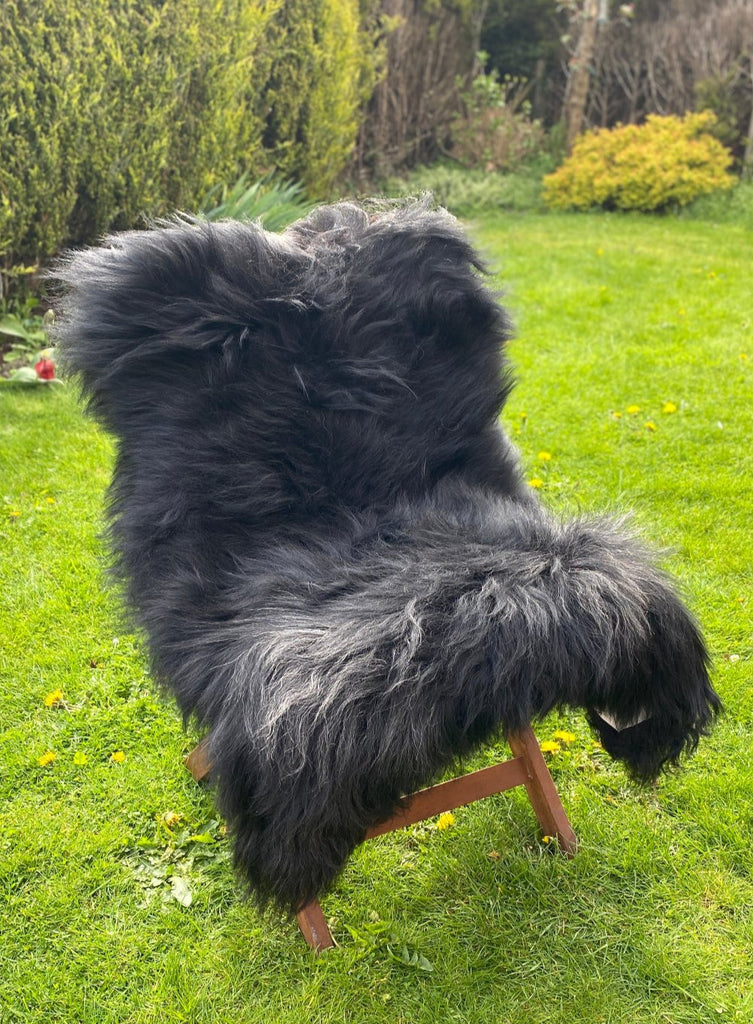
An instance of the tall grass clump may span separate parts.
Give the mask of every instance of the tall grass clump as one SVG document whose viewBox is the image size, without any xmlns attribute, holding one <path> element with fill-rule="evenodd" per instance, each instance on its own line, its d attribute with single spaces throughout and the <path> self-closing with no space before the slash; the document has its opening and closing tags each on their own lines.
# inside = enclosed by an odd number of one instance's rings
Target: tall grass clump
<svg viewBox="0 0 753 1024">
<path fill-rule="evenodd" d="M 501 210 L 513 211 L 536 210 L 541 208 L 541 173 L 533 170 L 522 170 L 512 173 L 488 172 L 480 168 L 468 168 L 444 162 L 424 167 L 418 167 L 402 178 L 391 178 L 384 184 L 385 191 L 389 196 L 400 197 L 416 195 L 425 192 L 431 192 L 437 203 L 459 217 L 470 217 L 480 213 Z"/>
<path fill-rule="evenodd" d="M 753 179 L 743 179 L 735 184 L 731 189 L 720 191 L 700 197 L 683 209 L 679 214 L 683 217 L 720 224 L 733 224 L 753 230 Z"/>
<path fill-rule="evenodd" d="M 251 183 L 248 174 L 244 174 L 231 187 L 219 182 L 208 192 L 199 207 L 200 215 L 211 222 L 227 219 L 258 221 L 269 231 L 279 231 L 311 210 L 313 205 L 307 199 L 301 183 L 291 181 L 277 181 L 268 176 Z"/>
</svg>

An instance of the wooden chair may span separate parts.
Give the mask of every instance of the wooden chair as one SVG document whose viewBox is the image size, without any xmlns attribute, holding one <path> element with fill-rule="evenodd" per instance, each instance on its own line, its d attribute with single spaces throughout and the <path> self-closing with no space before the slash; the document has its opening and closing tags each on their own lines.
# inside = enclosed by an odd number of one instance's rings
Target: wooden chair
<svg viewBox="0 0 753 1024">
<path fill-rule="evenodd" d="M 577 840 L 565 812 L 533 731 L 527 727 L 507 738 L 513 757 L 506 761 L 419 791 L 405 798 L 401 809 L 388 819 L 368 830 L 364 839 L 370 839 L 520 785 L 525 786 L 531 804 L 545 835 L 556 837 L 561 850 L 570 857 L 576 852 Z M 312 901 L 297 914 L 299 927 L 310 947 L 318 952 L 336 945 L 328 926 L 319 901 Z M 211 765 L 206 747 L 203 741 L 187 757 L 186 766 L 196 780 L 201 781 L 210 773 Z"/>
</svg>

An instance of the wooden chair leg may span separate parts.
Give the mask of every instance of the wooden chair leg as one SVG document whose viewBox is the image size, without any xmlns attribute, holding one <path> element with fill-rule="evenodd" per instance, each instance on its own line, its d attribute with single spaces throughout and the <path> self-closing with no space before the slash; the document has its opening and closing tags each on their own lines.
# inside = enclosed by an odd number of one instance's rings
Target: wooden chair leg
<svg viewBox="0 0 753 1024">
<path fill-rule="evenodd" d="M 189 754 L 185 761 L 185 767 L 189 770 L 193 777 L 198 782 L 202 781 L 209 775 L 211 768 L 211 761 L 209 755 L 207 739 L 203 739 Z"/>
<path fill-rule="evenodd" d="M 297 915 L 298 925 L 303 935 L 311 949 L 318 953 L 325 949 L 334 947 L 336 944 L 331 934 L 319 902 L 315 900 L 303 908 Z"/>
<path fill-rule="evenodd" d="M 532 729 L 528 726 L 507 738 L 514 756 L 511 760 L 423 790 L 409 797 L 402 808 L 386 821 L 368 830 L 366 840 L 442 812 L 506 790 L 521 784 L 525 786 L 532 806 L 545 835 L 556 836 L 561 850 L 572 857 L 577 849 L 577 839 L 568 819 Z M 336 946 L 318 901 L 312 901 L 297 914 L 299 927 L 309 946 L 317 952 Z M 196 780 L 201 781 L 210 773 L 211 767 L 207 741 L 203 740 L 186 758 L 186 766 Z"/>
<path fill-rule="evenodd" d="M 522 757 L 525 762 L 528 776 L 524 782 L 531 804 L 545 835 L 556 836 L 561 849 L 569 856 L 573 856 L 577 850 L 577 839 L 568 819 L 534 733 L 530 726 L 508 737 L 509 746 L 516 757 Z"/>
</svg>

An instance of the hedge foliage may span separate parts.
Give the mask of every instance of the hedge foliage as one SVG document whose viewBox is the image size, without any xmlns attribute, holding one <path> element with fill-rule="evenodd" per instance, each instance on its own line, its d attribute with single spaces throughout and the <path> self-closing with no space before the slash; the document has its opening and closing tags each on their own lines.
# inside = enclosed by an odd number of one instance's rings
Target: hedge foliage
<svg viewBox="0 0 753 1024">
<path fill-rule="evenodd" d="M 215 183 L 275 169 L 285 176 L 300 178 L 314 195 L 325 195 L 346 162 L 358 130 L 358 110 L 373 85 L 379 55 L 356 0 L 80 0 L 3 0 L 0 12 L 0 266 L 8 275 L 41 262 L 65 245 L 89 243 L 107 229 L 122 229 L 177 208 L 191 210 Z"/>
<path fill-rule="evenodd" d="M 585 209 L 596 207 L 650 211 L 673 205 L 686 205 L 702 195 L 733 186 L 734 179 L 726 172 L 732 161 L 731 153 L 708 131 L 715 122 L 715 114 L 706 112 L 688 114 L 683 117 L 651 115 L 642 126 L 629 125 L 586 133 L 577 139 L 571 155 L 555 172 L 544 179 L 544 199 L 550 207 L 560 209 Z"/>
</svg>

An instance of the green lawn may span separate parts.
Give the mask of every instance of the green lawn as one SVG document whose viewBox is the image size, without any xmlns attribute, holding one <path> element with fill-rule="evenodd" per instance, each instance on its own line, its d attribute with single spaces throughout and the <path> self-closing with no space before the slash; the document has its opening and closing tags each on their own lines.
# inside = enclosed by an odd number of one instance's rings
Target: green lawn
<svg viewBox="0 0 753 1024">
<path fill-rule="evenodd" d="M 577 737 L 550 756 L 550 765 L 581 843 L 580 855 L 568 862 L 541 840 L 523 794 L 506 794 L 456 812 L 454 825 L 441 831 L 429 823 L 371 842 L 357 852 L 324 907 L 341 947 L 316 959 L 289 922 L 259 918 L 233 879 L 227 842 L 208 793 L 195 784 L 180 763 L 197 736 L 185 736 L 177 711 L 150 683 L 140 647 L 103 582 L 105 558 L 97 538 L 112 446 L 78 410 L 73 389 L 0 390 L 0 587 L 4 607 L 0 660 L 0 1023 L 36 1024 L 376 1022 L 491 1024 L 749 1024 L 753 1017 L 753 658 L 752 520 L 753 354 L 750 276 L 753 234 L 732 226 L 631 216 L 497 216 L 473 225 L 474 235 L 496 268 L 519 331 L 511 350 L 519 383 L 503 416 L 524 454 L 527 478 L 540 481 L 544 500 L 563 513 L 631 512 L 637 530 L 658 547 L 706 629 L 727 714 L 685 769 L 640 792 L 595 746 L 580 716 L 548 720 L 537 731 L 542 740 L 564 727 Z M 425 957 L 433 971 L 400 962 L 404 951 Z M 493 748 L 474 760 L 478 767 L 504 752 Z M 44 698 L 58 689 L 63 700 L 46 708 Z"/>
</svg>

